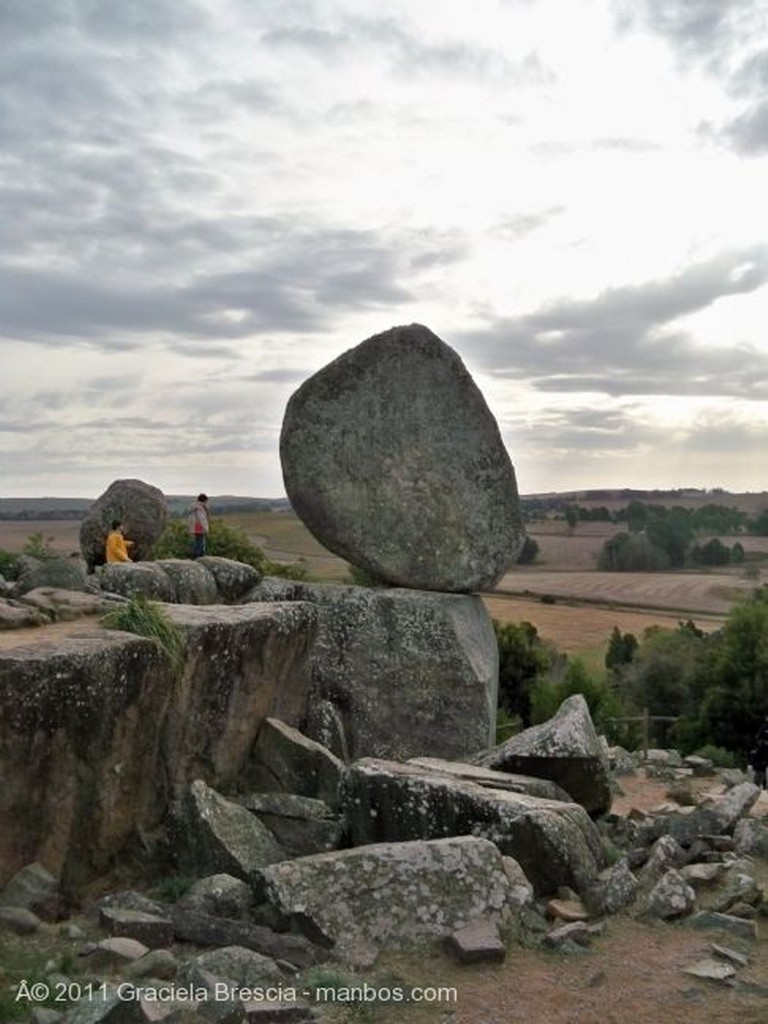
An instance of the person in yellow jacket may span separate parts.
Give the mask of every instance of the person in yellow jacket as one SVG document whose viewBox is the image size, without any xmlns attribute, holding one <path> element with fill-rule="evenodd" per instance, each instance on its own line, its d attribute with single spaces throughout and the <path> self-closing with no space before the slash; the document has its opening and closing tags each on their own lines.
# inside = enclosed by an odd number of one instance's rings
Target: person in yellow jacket
<svg viewBox="0 0 768 1024">
<path fill-rule="evenodd" d="M 131 561 L 128 548 L 133 546 L 133 542 L 124 538 L 123 531 L 123 526 L 120 520 L 113 520 L 111 524 L 111 530 L 107 537 L 105 544 L 106 563 L 127 562 Z"/>
</svg>

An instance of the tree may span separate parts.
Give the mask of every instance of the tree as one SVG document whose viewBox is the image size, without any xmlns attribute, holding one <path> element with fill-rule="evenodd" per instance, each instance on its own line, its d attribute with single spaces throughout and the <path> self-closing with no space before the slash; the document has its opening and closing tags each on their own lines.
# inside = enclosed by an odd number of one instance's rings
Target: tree
<svg viewBox="0 0 768 1024">
<path fill-rule="evenodd" d="M 666 552 L 672 567 L 679 568 L 685 565 L 687 551 L 693 538 L 693 534 L 688 515 L 685 509 L 673 508 L 668 514 L 654 518 L 647 523 L 645 534 L 651 542 L 655 546 Z"/>
<path fill-rule="evenodd" d="M 580 520 L 579 507 L 573 504 L 568 504 L 563 512 L 570 532 L 573 533 Z"/>
<path fill-rule="evenodd" d="M 666 552 L 652 543 L 645 533 L 635 533 L 619 532 L 605 542 L 598 557 L 598 568 L 603 571 L 629 572 L 662 571 L 670 566 L 670 560 Z"/>
<path fill-rule="evenodd" d="M 538 542 L 533 538 L 526 536 L 522 547 L 516 559 L 516 564 L 525 565 L 533 563 L 539 554 L 540 548 Z"/>
<path fill-rule="evenodd" d="M 519 717 L 525 728 L 531 724 L 530 693 L 535 680 L 549 668 L 553 659 L 553 652 L 539 637 L 535 626 L 528 622 L 502 624 L 494 620 L 493 624 L 496 635 L 499 653 L 499 682 L 498 705 L 507 715 Z"/>
<path fill-rule="evenodd" d="M 638 642 L 633 633 L 622 634 L 618 627 L 614 626 L 609 641 L 604 662 L 606 669 L 614 671 L 631 662 L 638 647 Z"/>
</svg>

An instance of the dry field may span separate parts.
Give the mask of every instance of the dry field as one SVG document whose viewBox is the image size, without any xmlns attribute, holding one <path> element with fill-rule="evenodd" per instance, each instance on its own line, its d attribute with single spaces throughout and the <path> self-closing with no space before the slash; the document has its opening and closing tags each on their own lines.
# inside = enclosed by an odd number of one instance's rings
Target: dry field
<svg viewBox="0 0 768 1024">
<path fill-rule="evenodd" d="M 536 565 L 517 568 L 506 575 L 496 592 L 483 597 L 492 616 L 500 621 L 531 621 L 542 636 L 570 654 L 603 647 L 614 626 L 639 636 L 651 625 L 674 628 L 681 618 L 692 618 L 702 629 L 717 628 L 736 598 L 748 595 L 757 583 L 741 569 L 728 569 L 710 573 L 698 572 L 646 574 L 621 574 L 599 573 L 594 569 L 596 555 L 605 539 L 618 529 L 607 523 L 581 523 L 572 535 L 562 521 L 532 524 L 529 531 L 539 544 L 542 551 Z M 348 567 L 344 561 L 325 550 L 294 515 L 277 513 L 248 513 L 226 516 L 226 522 L 240 528 L 274 560 L 291 562 L 303 558 L 313 578 L 337 582 L 347 580 Z M 70 554 L 78 549 L 79 522 L 72 520 L 0 521 L 0 548 L 19 552 L 30 535 L 40 532 L 58 554 Z M 768 537 L 738 537 L 747 551 L 768 556 Z M 542 595 L 556 598 L 556 604 L 541 603 Z"/>
<path fill-rule="evenodd" d="M 655 626 L 674 630 L 681 620 L 681 616 L 652 611 L 612 608 L 572 603 L 543 604 L 540 600 L 501 595 L 485 595 L 483 599 L 491 617 L 502 623 L 516 623 L 527 621 L 534 625 L 542 638 L 552 643 L 564 653 L 575 654 L 604 649 L 614 627 L 618 627 L 623 633 L 630 632 L 640 639 L 646 629 Z M 725 618 L 721 616 L 695 614 L 684 619 L 691 618 L 700 629 L 707 631 L 719 629 Z"/>
</svg>

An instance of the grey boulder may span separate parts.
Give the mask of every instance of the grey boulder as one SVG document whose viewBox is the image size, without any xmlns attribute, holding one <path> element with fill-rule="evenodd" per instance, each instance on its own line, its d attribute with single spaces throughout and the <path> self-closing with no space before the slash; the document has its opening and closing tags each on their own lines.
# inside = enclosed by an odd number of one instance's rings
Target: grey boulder
<svg viewBox="0 0 768 1024">
<path fill-rule="evenodd" d="M 136 560 L 151 559 L 155 544 L 165 528 L 169 516 L 163 492 L 148 483 L 135 479 L 115 480 L 90 508 L 80 527 L 80 548 L 89 570 L 105 562 L 104 545 L 113 520 L 122 520 L 127 538 L 134 542 L 134 546 L 130 551 L 131 557 Z"/>
<path fill-rule="evenodd" d="M 446 936 L 477 919 L 504 922 L 512 913 L 508 905 L 510 885 L 499 850 L 486 839 L 466 836 L 428 841 L 376 844 L 357 849 L 330 852 L 274 865 L 263 870 L 264 887 L 268 898 L 285 916 L 301 912 L 323 933 L 335 941 L 338 955 L 353 953 L 359 944 L 396 948 Z"/>
<path fill-rule="evenodd" d="M 291 505 L 323 546 L 389 584 L 429 590 L 472 591 L 493 586 L 514 562 L 524 539 L 515 475 L 494 417 L 458 355 L 424 325 L 398 326 L 360 343 L 307 380 L 289 399 L 279 442 L 284 481 Z"/>
<path fill-rule="evenodd" d="M 607 757 L 592 722 L 586 701 L 582 694 L 574 694 L 563 702 L 553 718 L 516 735 L 489 753 L 477 758 L 480 764 L 498 771 L 507 771 L 549 779 L 559 785 L 591 814 L 600 814 L 609 810 L 612 799 Z"/>
</svg>

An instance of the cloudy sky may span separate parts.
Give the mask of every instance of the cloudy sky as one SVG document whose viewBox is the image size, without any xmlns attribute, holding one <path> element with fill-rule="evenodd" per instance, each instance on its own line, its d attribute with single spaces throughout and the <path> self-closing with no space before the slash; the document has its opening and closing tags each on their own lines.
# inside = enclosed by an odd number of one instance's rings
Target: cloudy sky
<svg viewBox="0 0 768 1024">
<path fill-rule="evenodd" d="M 284 494 L 277 449 L 284 404 L 302 379 L 354 344 L 397 323 L 424 322 L 460 353 L 497 417 L 524 493 L 604 486 L 768 488 L 768 6 L 761 0 L 295 0 L 0 0 L 0 495 L 98 496 L 115 478 L 137 476 L 170 492 Z"/>
</svg>

